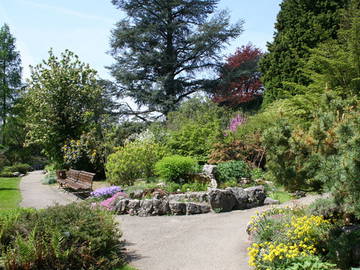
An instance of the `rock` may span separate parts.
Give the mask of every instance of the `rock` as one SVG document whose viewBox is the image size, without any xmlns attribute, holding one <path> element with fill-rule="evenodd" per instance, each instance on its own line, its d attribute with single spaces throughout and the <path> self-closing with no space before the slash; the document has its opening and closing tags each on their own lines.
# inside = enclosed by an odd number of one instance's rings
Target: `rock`
<svg viewBox="0 0 360 270">
<path fill-rule="evenodd" d="M 130 215 L 137 215 L 140 208 L 140 200 L 129 200 L 127 206 L 127 213 Z"/>
<path fill-rule="evenodd" d="M 166 187 L 166 184 L 163 182 L 161 182 L 156 185 L 156 186 L 160 188 Z"/>
<path fill-rule="evenodd" d="M 192 203 L 190 202 L 191 203 L 186 203 L 186 214 L 188 215 L 199 214 L 206 213 L 210 212 L 210 206 L 205 204 Z"/>
<path fill-rule="evenodd" d="M 306 192 L 302 191 L 298 190 L 300 191 L 296 191 L 293 193 L 291 194 L 296 198 L 301 198 L 306 196 Z"/>
<path fill-rule="evenodd" d="M 136 190 L 134 191 L 130 193 L 129 192 L 129 197 L 133 199 L 142 199 L 144 191 L 145 190 Z"/>
<path fill-rule="evenodd" d="M 263 205 L 266 197 L 266 194 L 264 186 L 254 186 L 256 187 L 252 187 L 244 189 L 247 193 L 248 195 L 248 203 L 247 208 L 251 208 Z"/>
<path fill-rule="evenodd" d="M 205 164 L 203 167 L 203 174 L 207 175 L 210 179 L 210 184 L 209 186 L 214 189 L 218 187 L 218 185 L 214 174 L 215 172 L 216 167 L 215 165 L 211 165 Z"/>
<path fill-rule="evenodd" d="M 168 199 L 171 201 L 190 201 L 197 202 L 206 203 L 209 201 L 207 192 L 188 192 L 186 193 L 176 194 L 172 194 L 168 196 Z"/>
<path fill-rule="evenodd" d="M 186 213 L 186 204 L 182 202 L 169 202 L 169 206 L 171 213 L 171 214 L 176 215 L 185 215 Z"/>
<path fill-rule="evenodd" d="M 271 198 L 267 197 L 266 197 L 264 201 L 264 205 L 271 205 L 280 204 L 280 201 L 279 200 L 275 200 Z"/>
<path fill-rule="evenodd" d="M 233 193 L 229 190 L 212 189 L 209 193 L 209 201 L 212 209 L 217 212 L 227 212 L 233 210 L 237 203 L 237 201 Z"/>
<path fill-rule="evenodd" d="M 233 210 L 239 210 L 246 209 L 248 204 L 248 194 L 243 188 L 235 187 L 230 187 L 225 189 L 228 190 L 232 192 L 236 199 L 236 202 L 234 207 Z"/>
<path fill-rule="evenodd" d="M 15 177 L 20 177 L 21 173 L 19 172 L 15 172 L 11 174 Z"/>
<path fill-rule="evenodd" d="M 116 201 L 113 208 L 116 213 L 119 214 L 126 214 L 127 212 L 127 204 L 128 206 L 129 200 L 127 199 L 121 199 Z"/>
<path fill-rule="evenodd" d="M 170 209 L 168 200 L 153 199 L 153 208 L 152 215 L 163 215 L 170 214 Z"/>
<path fill-rule="evenodd" d="M 153 211 L 153 200 L 141 200 L 140 203 L 140 208 L 138 212 L 138 216 L 144 217 L 152 215 Z"/>
<path fill-rule="evenodd" d="M 20 174 L 19 177 L 24 177 L 26 175 L 24 174 Z"/>
</svg>

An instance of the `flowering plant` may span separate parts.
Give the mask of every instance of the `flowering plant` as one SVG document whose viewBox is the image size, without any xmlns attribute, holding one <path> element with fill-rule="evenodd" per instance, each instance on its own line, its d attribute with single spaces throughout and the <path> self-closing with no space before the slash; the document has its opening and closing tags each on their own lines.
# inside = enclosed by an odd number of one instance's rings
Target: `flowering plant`
<svg viewBox="0 0 360 270">
<path fill-rule="evenodd" d="M 105 187 L 97 189 L 94 191 L 90 193 L 91 197 L 98 198 L 106 198 L 110 197 L 119 192 L 123 192 L 123 190 L 118 186 L 111 186 L 109 187 Z"/>
<path fill-rule="evenodd" d="M 249 265 L 254 267 L 259 270 L 288 269 L 299 260 L 303 261 L 318 255 L 324 251 L 319 239 L 324 239 L 332 226 L 329 221 L 320 216 L 294 215 L 294 211 L 300 214 L 300 210 L 284 209 L 273 209 L 259 214 L 251 220 L 249 229 L 250 233 L 254 233 L 258 241 L 252 244 L 249 248 Z M 332 268 L 319 268 L 322 269 L 334 269 Z M 328 266 L 331 267 L 330 263 Z"/>
</svg>

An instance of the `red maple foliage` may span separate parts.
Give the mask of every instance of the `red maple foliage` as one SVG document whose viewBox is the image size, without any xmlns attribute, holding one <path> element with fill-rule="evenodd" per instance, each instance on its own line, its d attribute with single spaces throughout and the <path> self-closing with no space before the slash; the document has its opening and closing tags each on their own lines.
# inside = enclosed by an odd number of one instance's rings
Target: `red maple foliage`
<svg viewBox="0 0 360 270">
<path fill-rule="evenodd" d="M 221 105 L 224 105 L 232 107 L 236 107 L 244 103 L 250 102 L 257 97 L 262 95 L 263 86 L 260 80 L 261 73 L 258 70 L 258 62 L 263 54 L 261 50 L 250 44 L 238 48 L 234 54 L 228 57 L 226 62 L 219 71 L 220 74 L 219 83 L 213 91 L 213 101 Z"/>
</svg>

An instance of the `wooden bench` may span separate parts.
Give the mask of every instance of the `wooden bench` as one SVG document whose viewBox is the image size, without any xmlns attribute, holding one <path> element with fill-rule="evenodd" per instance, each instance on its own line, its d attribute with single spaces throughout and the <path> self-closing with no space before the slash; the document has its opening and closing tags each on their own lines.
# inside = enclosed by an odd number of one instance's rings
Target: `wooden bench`
<svg viewBox="0 0 360 270">
<path fill-rule="evenodd" d="M 82 192 L 91 191 L 92 189 L 92 185 L 95 174 L 89 172 L 70 169 L 70 170 L 66 171 L 62 170 L 56 172 L 57 174 L 57 182 L 59 183 L 59 187 L 66 188 L 70 188 L 77 191 L 84 191 Z"/>
</svg>

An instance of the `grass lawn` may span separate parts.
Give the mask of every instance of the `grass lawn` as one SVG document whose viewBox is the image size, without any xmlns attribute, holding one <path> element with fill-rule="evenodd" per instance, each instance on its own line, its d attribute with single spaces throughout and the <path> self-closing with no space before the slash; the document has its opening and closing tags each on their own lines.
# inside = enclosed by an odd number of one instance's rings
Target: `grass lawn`
<svg viewBox="0 0 360 270">
<path fill-rule="evenodd" d="M 18 205 L 21 199 L 21 195 L 20 193 L 19 186 L 20 178 L 0 178 L 0 210 L 7 209 L 12 209 L 18 207 Z"/>
<path fill-rule="evenodd" d="M 137 269 L 132 267 L 132 266 L 129 265 L 125 265 L 124 267 L 116 269 L 117 270 L 137 270 Z"/>
</svg>

